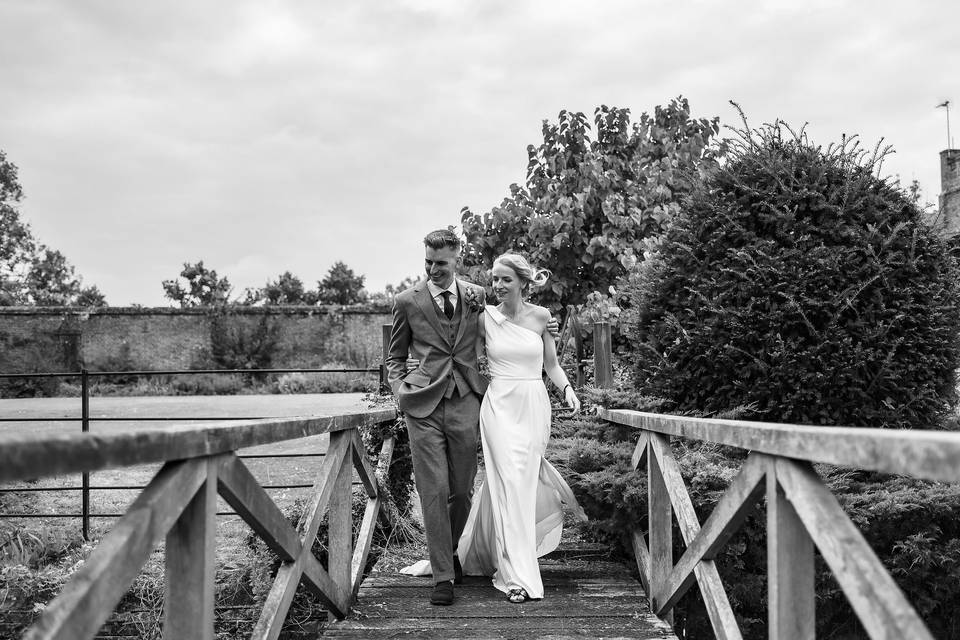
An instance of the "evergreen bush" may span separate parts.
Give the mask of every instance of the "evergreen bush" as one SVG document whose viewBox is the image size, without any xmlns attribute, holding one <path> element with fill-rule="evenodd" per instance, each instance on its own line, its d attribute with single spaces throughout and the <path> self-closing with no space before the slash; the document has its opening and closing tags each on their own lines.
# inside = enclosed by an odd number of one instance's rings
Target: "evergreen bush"
<svg viewBox="0 0 960 640">
<path fill-rule="evenodd" d="M 898 185 L 877 177 L 884 152 L 865 153 L 851 140 L 823 149 L 780 123 L 741 133 L 742 139 L 731 147 L 726 163 L 705 179 L 664 234 L 658 249 L 633 272 L 627 292 L 631 308 L 624 319 L 638 386 L 647 393 L 671 400 L 673 410 L 712 414 L 735 407 L 748 407 L 757 419 L 792 423 L 926 429 L 938 425 L 956 398 L 955 373 L 960 362 L 960 294 L 957 263 L 943 242 L 922 222 L 920 209 Z"/>
</svg>

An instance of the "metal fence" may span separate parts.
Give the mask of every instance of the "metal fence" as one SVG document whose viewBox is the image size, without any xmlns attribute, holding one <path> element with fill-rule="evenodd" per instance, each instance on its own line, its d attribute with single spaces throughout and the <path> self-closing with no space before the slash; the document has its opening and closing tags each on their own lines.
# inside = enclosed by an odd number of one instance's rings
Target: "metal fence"
<svg viewBox="0 0 960 640">
<path fill-rule="evenodd" d="M 0 374 L 0 379 L 34 379 L 43 378 L 80 379 L 80 415 L 76 417 L 12 417 L 0 416 L 0 423 L 25 422 L 79 422 L 81 432 L 89 432 L 91 422 L 121 421 L 126 422 L 178 422 L 207 420 L 230 421 L 265 419 L 272 416 L 199 416 L 180 417 L 158 416 L 134 416 L 90 417 L 90 386 L 92 380 L 113 377 L 144 377 L 177 376 L 205 374 L 222 375 L 264 375 L 294 373 L 327 374 L 335 373 L 378 374 L 380 385 L 384 383 L 385 377 L 384 366 L 376 368 L 334 368 L 260 369 L 166 370 L 129 371 L 89 371 L 85 369 L 76 372 Z M 80 518 L 83 539 L 89 540 L 90 518 L 102 518 L 121 517 L 122 513 L 91 513 L 90 498 L 91 491 L 120 490 L 143 490 L 143 485 L 91 485 L 89 473 L 85 472 L 81 477 L 81 486 L 51 487 L 0 487 L 0 494 L 78 491 L 81 496 L 80 513 L 12 513 L 0 512 L 0 518 Z M 243 454 L 239 458 L 295 458 L 324 457 L 324 453 L 305 453 Z M 310 488 L 312 484 L 265 484 L 264 489 L 295 489 Z M 235 516 L 234 511 L 217 512 L 217 516 Z"/>
</svg>

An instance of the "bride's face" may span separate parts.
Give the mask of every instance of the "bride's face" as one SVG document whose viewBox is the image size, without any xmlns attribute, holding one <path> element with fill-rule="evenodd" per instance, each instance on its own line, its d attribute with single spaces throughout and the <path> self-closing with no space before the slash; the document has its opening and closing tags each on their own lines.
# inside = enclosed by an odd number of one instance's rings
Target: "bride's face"
<svg viewBox="0 0 960 640">
<path fill-rule="evenodd" d="M 509 301 L 519 301 L 522 296 L 522 281 L 513 269 L 497 262 L 493 267 L 492 272 L 492 285 L 494 293 L 500 302 Z"/>
</svg>

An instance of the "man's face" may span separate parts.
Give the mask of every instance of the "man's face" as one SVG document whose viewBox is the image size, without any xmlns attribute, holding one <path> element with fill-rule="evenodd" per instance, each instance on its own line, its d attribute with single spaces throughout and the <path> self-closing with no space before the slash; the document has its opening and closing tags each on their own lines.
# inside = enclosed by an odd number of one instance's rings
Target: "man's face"
<svg viewBox="0 0 960 640">
<path fill-rule="evenodd" d="M 447 288 L 453 282 L 455 271 L 460 259 L 460 249 L 451 247 L 444 247 L 437 249 L 425 246 L 425 271 L 429 279 L 437 286 L 443 289 Z"/>
</svg>

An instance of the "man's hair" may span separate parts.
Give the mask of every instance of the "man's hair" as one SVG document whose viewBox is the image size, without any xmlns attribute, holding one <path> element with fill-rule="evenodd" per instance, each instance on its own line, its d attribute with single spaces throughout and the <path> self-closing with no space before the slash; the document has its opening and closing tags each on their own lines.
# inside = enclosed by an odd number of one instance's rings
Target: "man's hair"
<svg viewBox="0 0 960 640">
<path fill-rule="evenodd" d="M 454 232 L 449 229 L 441 229 L 430 232 L 425 236 L 423 241 L 425 246 L 437 250 L 447 247 L 458 250 L 462 250 L 462 244 L 459 238 Z"/>
</svg>

